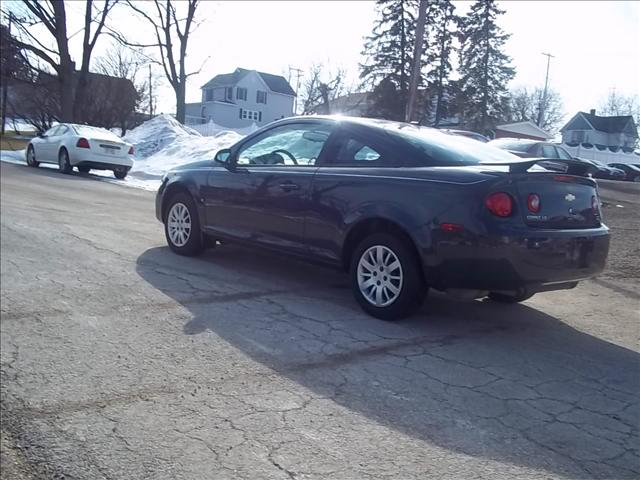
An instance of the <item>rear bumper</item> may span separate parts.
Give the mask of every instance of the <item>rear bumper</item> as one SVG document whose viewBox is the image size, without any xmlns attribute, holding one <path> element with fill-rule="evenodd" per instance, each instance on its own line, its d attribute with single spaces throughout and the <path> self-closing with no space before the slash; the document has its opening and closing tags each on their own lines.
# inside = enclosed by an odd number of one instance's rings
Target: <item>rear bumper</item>
<svg viewBox="0 0 640 480">
<path fill-rule="evenodd" d="M 129 171 L 132 165 L 127 165 L 123 163 L 118 163 L 95 161 L 81 161 L 76 163 L 72 166 L 85 166 L 92 169 L 101 170 L 120 170 Z"/>
<path fill-rule="evenodd" d="M 462 233 L 457 234 L 435 231 L 432 247 L 421 251 L 426 279 L 436 288 L 445 289 L 451 288 L 502 291 L 526 291 L 535 292 L 569 288 L 579 281 L 593 277 L 602 272 L 605 266 L 609 248 L 609 229 L 603 226 L 599 228 L 580 230 L 530 230 L 505 232 L 501 235 L 483 237 Z"/>
</svg>

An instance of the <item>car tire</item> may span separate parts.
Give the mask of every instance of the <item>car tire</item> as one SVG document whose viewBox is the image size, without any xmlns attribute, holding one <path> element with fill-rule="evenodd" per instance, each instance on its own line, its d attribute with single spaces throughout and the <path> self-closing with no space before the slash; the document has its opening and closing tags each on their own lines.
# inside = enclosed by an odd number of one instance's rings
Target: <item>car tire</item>
<svg viewBox="0 0 640 480">
<path fill-rule="evenodd" d="M 58 166 L 60 171 L 65 174 L 71 174 L 73 168 L 70 163 L 69 159 L 69 155 L 66 149 L 62 148 L 59 152 L 58 159 Z"/>
<path fill-rule="evenodd" d="M 128 171 L 126 170 L 114 170 L 113 172 L 116 179 L 122 180 L 125 179 L 128 173 Z"/>
<path fill-rule="evenodd" d="M 187 256 L 195 256 L 202 252 L 204 248 L 204 242 L 203 235 L 201 231 L 197 209 L 193 198 L 185 192 L 179 192 L 172 196 L 167 202 L 166 213 L 164 216 L 164 229 L 167 242 L 170 248 L 177 254 Z"/>
<path fill-rule="evenodd" d="M 30 144 L 27 150 L 26 161 L 28 166 L 33 167 L 35 168 L 39 166 L 39 162 L 37 161 L 36 160 L 34 147 Z"/>
<path fill-rule="evenodd" d="M 505 294 L 495 292 L 491 292 L 488 294 L 488 298 L 493 301 L 498 303 L 509 304 L 513 304 L 517 303 L 522 302 L 529 299 L 535 295 L 532 293 L 528 293 L 524 292 L 513 295 Z"/>
<path fill-rule="evenodd" d="M 413 247 L 407 239 L 385 233 L 376 233 L 367 237 L 357 246 L 351 259 L 350 276 L 353 293 L 357 301 L 364 311 L 377 318 L 388 321 L 394 321 L 407 317 L 420 307 L 428 289 L 423 279 L 419 260 Z"/>
<path fill-rule="evenodd" d="M 81 173 L 85 173 L 85 174 L 89 172 L 90 171 L 90 167 L 86 166 L 78 166 L 78 171 Z"/>
</svg>

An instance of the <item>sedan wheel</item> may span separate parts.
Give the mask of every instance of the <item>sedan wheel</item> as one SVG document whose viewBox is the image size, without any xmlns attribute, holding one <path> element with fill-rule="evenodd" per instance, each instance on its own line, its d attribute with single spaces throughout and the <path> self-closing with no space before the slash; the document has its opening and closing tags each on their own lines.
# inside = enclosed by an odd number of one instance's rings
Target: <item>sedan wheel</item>
<svg viewBox="0 0 640 480">
<path fill-rule="evenodd" d="M 31 167 L 38 167 L 40 162 L 36 161 L 34 147 L 30 145 L 28 148 L 26 157 L 27 165 Z"/>
<path fill-rule="evenodd" d="M 178 254 L 190 256 L 200 253 L 203 249 L 203 241 L 199 223 L 198 214 L 193 199 L 185 193 L 180 192 L 168 200 L 167 213 L 165 219 L 165 234 L 169 247 Z"/>
<path fill-rule="evenodd" d="M 58 165 L 61 172 L 65 174 L 68 174 L 72 172 L 72 166 L 70 165 L 68 152 L 63 148 L 59 153 Z"/>
<path fill-rule="evenodd" d="M 407 316 L 414 312 L 420 305 L 427 291 L 420 269 L 420 262 L 410 241 L 403 236 L 378 233 L 365 238 L 355 250 L 351 263 L 351 274 L 352 288 L 356 299 L 362 308 L 371 315 L 386 320 L 396 320 Z"/>
</svg>

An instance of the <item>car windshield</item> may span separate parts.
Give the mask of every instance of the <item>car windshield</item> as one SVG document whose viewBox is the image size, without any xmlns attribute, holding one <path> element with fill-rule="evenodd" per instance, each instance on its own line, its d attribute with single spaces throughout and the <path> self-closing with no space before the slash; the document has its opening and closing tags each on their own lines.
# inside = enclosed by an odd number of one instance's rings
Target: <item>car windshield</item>
<svg viewBox="0 0 640 480">
<path fill-rule="evenodd" d="M 78 133 L 78 135 L 89 137 L 98 137 L 102 139 L 117 142 L 121 142 L 121 139 L 116 135 L 108 130 L 103 128 L 95 127 L 84 125 L 73 125 L 74 130 Z"/>
<path fill-rule="evenodd" d="M 516 140 L 510 139 L 502 140 L 504 139 L 497 139 L 489 142 L 489 145 L 502 149 L 520 152 L 526 152 L 530 149 L 533 144 L 529 142 L 524 142 Z"/>
<path fill-rule="evenodd" d="M 456 165 L 460 164 L 469 165 L 484 163 L 518 162 L 522 160 L 518 157 L 505 151 L 463 136 L 449 135 L 434 129 L 405 124 L 394 124 L 390 123 L 384 126 L 389 133 L 409 143 L 426 155 L 425 164 L 432 165 Z"/>
</svg>

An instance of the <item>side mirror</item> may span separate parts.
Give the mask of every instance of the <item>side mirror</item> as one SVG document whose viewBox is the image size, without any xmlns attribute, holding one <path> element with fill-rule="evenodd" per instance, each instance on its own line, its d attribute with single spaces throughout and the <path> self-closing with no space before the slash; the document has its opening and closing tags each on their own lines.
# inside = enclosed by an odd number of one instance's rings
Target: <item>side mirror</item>
<svg viewBox="0 0 640 480">
<path fill-rule="evenodd" d="M 214 161 L 218 163 L 222 164 L 226 167 L 230 166 L 229 165 L 229 161 L 231 152 L 230 149 L 226 148 L 221 150 L 217 152 L 214 158 Z"/>
<path fill-rule="evenodd" d="M 37 136 L 40 138 L 46 138 L 46 134 L 42 132 L 39 132 Z"/>
</svg>

